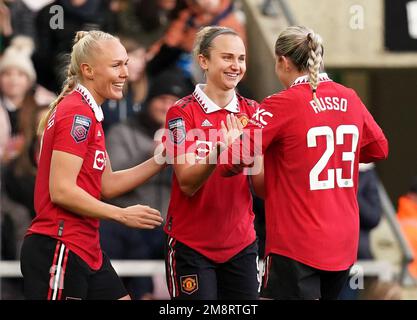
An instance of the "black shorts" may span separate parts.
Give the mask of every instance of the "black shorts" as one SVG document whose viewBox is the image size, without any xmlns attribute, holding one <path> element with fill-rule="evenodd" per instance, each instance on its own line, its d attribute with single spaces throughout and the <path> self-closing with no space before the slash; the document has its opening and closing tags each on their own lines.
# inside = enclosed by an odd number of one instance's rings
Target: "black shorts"
<svg viewBox="0 0 417 320">
<path fill-rule="evenodd" d="M 225 300 L 227 299 L 238 300 L 258 299 L 260 287 L 258 261 L 258 246 L 256 241 L 237 254 L 225 263 L 216 263 L 182 243 L 168 236 L 165 259 L 167 284 L 170 295 L 173 300 Z"/>
<path fill-rule="evenodd" d="M 350 269 L 342 271 L 328 271 L 320 270 L 284 256 L 275 254 L 271 254 L 266 257 L 264 263 L 263 282 L 261 292 L 261 297 L 273 299 L 294 300 L 312 300 L 316 299 L 329 300 L 333 300 L 337 299 L 341 290 L 348 279 Z"/>
<path fill-rule="evenodd" d="M 100 270 L 93 270 L 78 256 L 67 248 L 66 245 L 59 240 L 46 236 L 37 234 L 33 234 L 26 237 L 23 243 L 21 253 L 21 269 L 24 280 L 24 294 L 26 299 L 37 300 L 67 300 L 74 299 L 78 300 L 82 299 L 101 300 L 115 300 L 127 295 L 127 292 L 112 266 L 108 257 L 103 252 L 103 262 Z"/>
</svg>

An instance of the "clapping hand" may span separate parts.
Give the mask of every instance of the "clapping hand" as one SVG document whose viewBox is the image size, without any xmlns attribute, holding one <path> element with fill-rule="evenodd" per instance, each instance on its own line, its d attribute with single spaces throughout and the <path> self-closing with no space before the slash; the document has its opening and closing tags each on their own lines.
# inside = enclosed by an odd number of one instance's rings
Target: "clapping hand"
<svg viewBox="0 0 417 320">
<path fill-rule="evenodd" d="M 217 142 L 218 153 L 222 152 L 224 150 L 229 146 L 238 138 L 242 135 L 243 131 L 243 126 L 239 119 L 233 114 L 228 114 L 226 117 L 226 125 L 223 120 L 221 123 L 221 129 L 223 140 L 222 142 Z"/>
</svg>

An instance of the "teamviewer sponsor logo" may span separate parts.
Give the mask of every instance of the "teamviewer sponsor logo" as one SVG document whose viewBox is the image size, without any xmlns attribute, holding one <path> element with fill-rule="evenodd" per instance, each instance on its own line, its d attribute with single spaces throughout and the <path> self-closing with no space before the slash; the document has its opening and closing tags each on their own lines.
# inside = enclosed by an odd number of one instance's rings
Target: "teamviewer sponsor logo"
<svg viewBox="0 0 417 320">
<path fill-rule="evenodd" d="M 199 160 L 204 159 L 208 154 L 211 150 L 213 145 L 211 141 L 205 141 L 197 140 L 196 143 L 196 159 Z"/>
<path fill-rule="evenodd" d="M 104 151 L 96 150 L 93 166 L 94 169 L 103 170 L 105 165 L 105 162 L 106 160 Z"/>
</svg>

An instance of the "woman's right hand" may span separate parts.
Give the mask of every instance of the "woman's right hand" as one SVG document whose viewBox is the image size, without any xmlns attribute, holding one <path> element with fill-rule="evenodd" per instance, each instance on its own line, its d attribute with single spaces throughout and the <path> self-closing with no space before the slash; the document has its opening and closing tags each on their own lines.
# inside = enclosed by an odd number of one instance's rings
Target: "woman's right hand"
<svg viewBox="0 0 417 320">
<path fill-rule="evenodd" d="M 159 211 L 148 206 L 144 205 L 138 205 L 131 206 L 123 209 L 123 215 L 120 217 L 119 222 L 129 227 L 135 228 L 146 229 L 153 229 L 156 227 L 160 226 L 163 220 Z"/>
</svg>

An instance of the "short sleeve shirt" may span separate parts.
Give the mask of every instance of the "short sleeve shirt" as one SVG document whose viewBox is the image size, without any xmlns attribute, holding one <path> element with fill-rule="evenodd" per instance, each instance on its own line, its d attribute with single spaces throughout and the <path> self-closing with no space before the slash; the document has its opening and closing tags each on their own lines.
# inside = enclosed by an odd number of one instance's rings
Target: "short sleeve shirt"
<svg viewBox="0 0 417 320">
<path fill-rule="evenodd" d="M 358 163 L 363 147 L 371 143 L 386 142 L 384 134 L 354 91 L 332 81 L 323 72 L 317 91 L 319 104 L 313 100 L 312 93 L 307 76 L 296 79 L 290 88 L 266 98 L 260 105 L 251 119 L 248 129 L 262 129 L 262 150 L 264 154 L 265 177 L 266 243 L 266 254 L 273 253 L 286 256 L 318 269 L 333 271 L 344 270 L 350 267 L 356 259 L 359 234 L 359 219 L 357 197 Z M 376 156 L 374 160 L 384 157 L 384 153 Z"/>
<path fill-rule="evenodd" d="M 212 174 L 200 189 L 191 197 L 184 194 L 180 189 L 177 177 L 173 175 L 172 189 L 165 230 L 172 237 L 192 248 L 213 261 L 220 263 L 228 260 L 255 240 L 255 234 L 253 222 L 252 199 L 247 176 L 240 174 L 230 178 L 222 177 L 217 167 Z M 226 115 L 233 112 L 245 125 L 254 112 L 257 106 L 257 102 L 235 95 L 226 108 L 220 108 L 205 94 L 203 85 L 197 85 L 193 94 L 180 100 L 168 110 L 166 123 L 167 135 L 167 155 L 172 158 L 185 153 L 195 153 L 197 161 L 204 158 L 221 138 L 220 131 L 221 121 L 226 121 Z"/>
<path fill-rule="evenodd" d="M 52 203 L 49 191 L 49 179 L 52 153 L 54 150 L 69 153 L 83 159 L 83 163 L 77 178 L 77 185 L 98 200 L 101 196 L 101 178 L 106 165 L 105 139 L 101 123 L 103 116 L 102 111 L 86 88 L 78 84 L 76 89 L 68 95 L 57 105 L 56 109 L 49 119 L 44 132 L 35 187 L 35 207 L 36 215 L 27 233 L 43 234 L 61 240 L 67 247 L 78 255 L 93 269 L 100 269 L 102 261 L 102 254 L 99 242 L 99 219 L 85 217 L 69 211 Z"/>
</svg>

